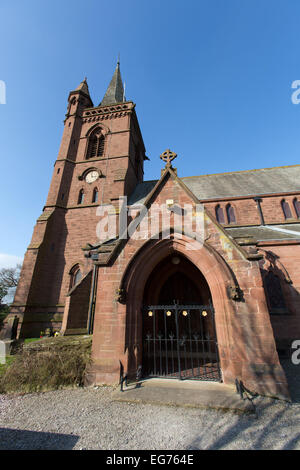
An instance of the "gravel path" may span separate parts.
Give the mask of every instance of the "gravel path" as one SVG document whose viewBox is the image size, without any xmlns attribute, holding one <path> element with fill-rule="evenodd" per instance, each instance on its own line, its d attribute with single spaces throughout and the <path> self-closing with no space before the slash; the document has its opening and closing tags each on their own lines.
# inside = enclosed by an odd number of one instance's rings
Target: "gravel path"
<svg viewBox="0 0 300 470">
<path fill-rule="evenodd" d="M 289 404 L 265 398 L 257 398 L 257 417 L 250 415 L 236 415 L 229 412 L 225 413 L 213 410 L 142 405 L 113 402 L 111 396 L 112 390 L 109 386 L 97 388 L 84 388 L 55 391 L 17 396 L 8 396 L 0 395 L 0 449 L 74 449 L 137 450 L 141 449 L 158 450 L 233 449 L 300 449 L 300 403 Z"/>
</svg>

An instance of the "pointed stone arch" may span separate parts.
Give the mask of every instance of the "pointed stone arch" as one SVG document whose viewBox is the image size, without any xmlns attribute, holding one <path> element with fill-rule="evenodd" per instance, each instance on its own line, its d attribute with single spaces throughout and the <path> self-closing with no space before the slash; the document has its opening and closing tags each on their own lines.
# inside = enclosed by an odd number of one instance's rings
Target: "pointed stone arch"
<svg viewBox="0 0 300 470">
<path fill-rule="evenodd" d="M 105 124 L 101 123 L 97 123 L 89 127 L 89 128 L 84 136 L 88 138 L 95 130 L 99 128 L 103 134 L 104 135 L 105 135 L 109 133 L 109 129 Z"/>
<path fill-rule="evenodd" d="M 142 359 L 141 354 L 142 329 L 141 312 L 144 290 L 147 281 L 153 270 L 164 258 L 173 253 L 177 253 L 189 260 L 203 275 L 209 287 L 215 312 L 215 319 L 223 380 L 232 379 L 232 374 L 227 374 L 228 358 L 232 341 L 230 322 L 230 317 L 236 313 L 233 303 L 228 297 L 228 288 L 237 283 L 229 267 L 220 255 L 212 248 L 206 244 L 199 244 L 198 250 L 190 250 L 186 248 L 192 239 L 184 235 L 180 240 L 171 235 L 171 238 L 162 240 L 150 240 L 143 245 L 132 259 L 124 273 L 120 288 L 126 293 L 126 318 L 125 349 L 127 356 L 127 367 L 130 375 L 139 366 Z"/>
</svg>

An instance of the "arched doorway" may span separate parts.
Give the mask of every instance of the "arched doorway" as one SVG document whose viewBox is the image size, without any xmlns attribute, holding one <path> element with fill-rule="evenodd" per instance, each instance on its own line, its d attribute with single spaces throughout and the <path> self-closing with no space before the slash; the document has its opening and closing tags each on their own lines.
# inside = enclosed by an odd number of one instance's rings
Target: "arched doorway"
<svg viewBox="0 0 300 470">
<path fill-rule="evenodd" d="M 159 263 L 151 273 L 145 286 L 143 300 L 143 372 L 144 376 L 220 381 L 220 372 L 214 318 L 214 313 L 209 286 L 201 272 L 187 259 L 183 256 L 175 252 Z"/>
</svg>

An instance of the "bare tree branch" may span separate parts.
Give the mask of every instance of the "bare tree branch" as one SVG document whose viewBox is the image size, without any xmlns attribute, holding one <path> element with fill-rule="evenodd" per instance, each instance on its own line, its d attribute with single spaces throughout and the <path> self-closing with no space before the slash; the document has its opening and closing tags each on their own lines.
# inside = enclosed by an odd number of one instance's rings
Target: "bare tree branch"
<svg viewBox="0 0 300 470">
<path fill-rule="evenodd" d="M 0 306 L 1 308 L 2 300 L 6 295 L 7 295 L 8 291 L 0 285 Z"/>
<path fill-rule="evenodd" d="M 0 271 L 0 288 L 7 291 L 9 289 L 13 287 L 16 287 L 18 283 L 20 275 L 21 265 L 17 263 L 16 267 L 12 268 L 2 268 Z"/>
</svg>

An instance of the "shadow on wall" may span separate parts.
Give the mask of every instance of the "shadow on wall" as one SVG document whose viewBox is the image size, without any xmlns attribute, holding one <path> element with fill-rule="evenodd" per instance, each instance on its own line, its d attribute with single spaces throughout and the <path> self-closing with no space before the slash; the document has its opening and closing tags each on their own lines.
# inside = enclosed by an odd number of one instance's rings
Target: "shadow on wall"
<svg viewBox="0 0 300 470">
<path fill-rule="evenodd" d="M 300 296 L 298 290 L 294 287 L 290 276 L 287 270 L 280 260 L 280 257 L 271 251 L 260 250 L 265 252 L 264 258 L 260 263 L 261 272 L 268 306 L 270 314 L 270 319 L 281 364 L 286 375 L 291 395 L 292 401 L 300 402 L 300 386 L 298 391 L 295 387 L 295 383 L 299 383 L 300 366 L 293 365 L 291 361 L 292 352 L 291 348 L 292 342 L 296 339 L 300 339 L 300 328 L 298 312 L 300 305 Z"/>
<path fill-rule="evenodd" d="M 299 403 L 300 405 L 300 364 L 296 365 L 291 362 L 291 358 L 282 358 L 280 361 L 288 382 L 291 399 L 293 403 Z"/>
<path fill-rule="evenodd" d="M 72 450 L 79 439 L 79 436 L 73 435 L 52 433 L 21 430 L 0 428 L 0 450 Z"/>
<path fill-rule="evenodd" d="M 272 397 L 276 397 L 285 400 L 289 399 L 289 394 L 287 388 L 287 384 L 285 375 L 278 360 L 278 355 L 274 344 L 273 333 L 271 336 L 269 326 L 262 324 L 257 321 L 257 316 L 251 314 L 251 310 L 250 311 L 246 304 L 240 306 L 239 312 L 243 315 L 238 315 L 232 319 L 232 330 L 240 340 L 231 345 L 231 359 L 236 367 L 234 371 L 236 378 L 243 381 L 245 386 L 252 392 L 263 396 Z M 247 366 L 238 359 L 245 356 Z"/>
<path fill-rule="evenodd" d="M 259 249 L 264 252 L 264 259 L 260 261 L 260 267 L 269 310 L 271 314 L 277 314 L 296 313 L 298 305 L 300 307 L 300 296 L 298 291 L 293 286 L 292 280 L 287 270 L 280 260 L 280 257 L 273 252 Z"/>
</svg>

